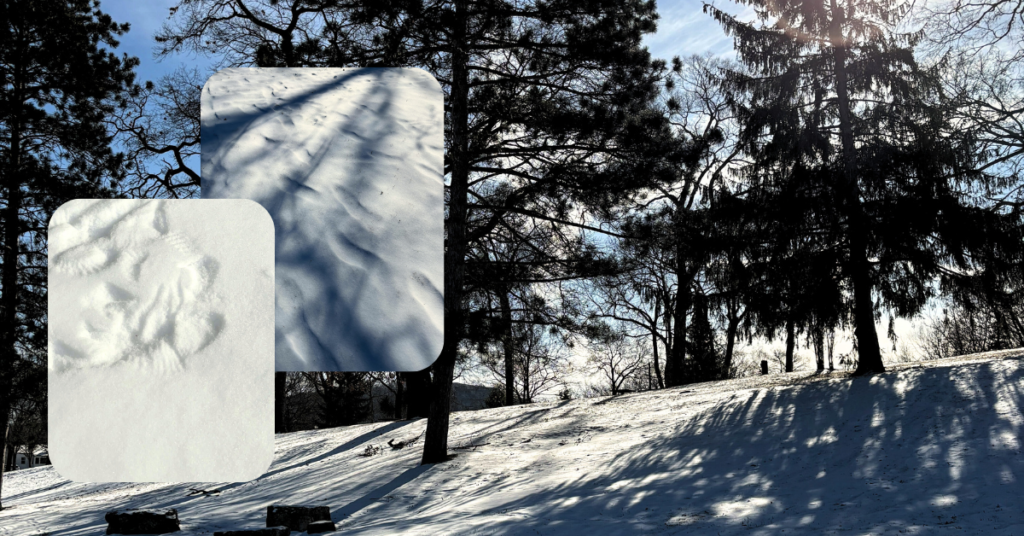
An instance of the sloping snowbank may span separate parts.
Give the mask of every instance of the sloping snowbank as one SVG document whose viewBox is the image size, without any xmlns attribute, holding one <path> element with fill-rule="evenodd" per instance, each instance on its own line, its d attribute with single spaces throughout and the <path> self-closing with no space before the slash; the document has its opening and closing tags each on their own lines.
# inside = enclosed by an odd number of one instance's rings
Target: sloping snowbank
<svg viewBox="0 0 1024 536">
<path fill-rule="evenodd" d="M 264 477 L 244 484 L 92 485 L 65 482 L 48 467 L 15 472 L 4 483 L 4 504 L 14 508 L 0 513 L 0 535 L 100 535 L 105 510 L 127 507 L 178 508 L 186 534 L 206 534 L 226 528 L 260 527 L 269 503 L 327 504 L 345 534 L 946 534 L 1024 534 L 1024 458 L 1021 454 L 1023 351 L 902 366 L 898 371 L 866 378 L 833 377 L 816 380 L 789 375 L 718 382 L 648 393 L 460 413 L 454 415 L 450 443 L 456 456 L 449 463 L 418 467 L 420 439 L 405 449 L 391 450 L 386 440 L 412 440 L 423 432 L 425 421 L 374 424 L 278 436 L 276 461 Z M 189 488 L 221 489 L 217 495 L 189 495 Z M 362 457 L 368 446 L 382 446 L 382 454 Z"/>
</svg>

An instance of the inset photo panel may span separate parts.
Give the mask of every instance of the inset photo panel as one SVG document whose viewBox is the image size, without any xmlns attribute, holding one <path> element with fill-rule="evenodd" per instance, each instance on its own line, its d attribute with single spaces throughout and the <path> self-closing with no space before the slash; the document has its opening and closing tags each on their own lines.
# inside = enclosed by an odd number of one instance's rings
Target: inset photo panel
<svg viewBox="0 0 1024 536">
<path fill-rule="evenodd" d="M 48 426 L 50 459 L 61 475 L 72 480 L 96 482 L 249 481 L 268 469 L 274 450 L 273 259 L 274 232 L 272 219 L 260 205 L 246 200 L 114 200 L 77 199 L 58 207 L 48 225 Z"/>
<path fill-rule="evenodd" d="M 275 350 L 277 371 L 412 371 L 425 369 L 437 359 L 443 343 L 443 260 L 444 242 L 443 93 L 437 81 L 424 70 L 391 68 L 231 68 L 215 73 L 202 89 L 202 199 L 253 199 L 273 216 L 276 233 L 276 301 Z"/>
</svg>

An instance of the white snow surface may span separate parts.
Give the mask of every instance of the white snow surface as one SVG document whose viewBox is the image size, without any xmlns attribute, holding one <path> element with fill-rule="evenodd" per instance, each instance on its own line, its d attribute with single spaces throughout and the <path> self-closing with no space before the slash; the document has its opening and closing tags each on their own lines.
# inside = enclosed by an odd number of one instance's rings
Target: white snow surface
<svg viewBox="0 0 1024 536">
<path fill-rule="evenodd" d="M 204 479 L 249 480 L 266 469 L 273 454 L 273 224 L 267 212 L 248 200 L 102 200 L 78 199 L 58 207 L 49 224 L 48 318 L 49 350 L 48 371 L 49 455 L 67 477 L 82 481 L 174 481 Z"/>
<path fill-rule="evenodd" d="M 117 508 L 178 508 L 184 534 L 209 534 L 218 530 L 262 527 L 269 504 L 327 504 L 343 534 L 484 534 L 605 535 L 664 534 L 972 534 L 1001 535 L 1024 534 L 1024 458 L 1021 454 L 1023 350 L 1009 352 L 905 365 L 884 374 L 852 379 L 841 373 L 821 378 L 788 374 L 701 384 L 645 393 L 454 413 L 449 442 L 454 459 L 440 465 L 418 466 L 425 421 L 383 423 L 278 435 L 275 462 L 266 475 L 244 484 L 109 485 L 69 483 L 48 467 L 17 471 L 5 476 L 0 536 L 102 534 L 104 512 Z M 387 446 L 389 439 L 415 442 L 399 451 Z M 217 494 L 197 495 L 189 489 L 220 490 Z M 371 447 L 381 447 L 381 454 L 362 456 Z"/>
<path fill-rule="evenodd" d="M 276 361 L 278 371 L 422 370 L 438 357 L 443 341 L 443 96 L 439 83 L 425 71 L 417 69 L 236 68 L 223 70 L 212 76 L 202 90 L 202 198 L 250 198 L 266 208 L 276 224 Z"/>
</svg>

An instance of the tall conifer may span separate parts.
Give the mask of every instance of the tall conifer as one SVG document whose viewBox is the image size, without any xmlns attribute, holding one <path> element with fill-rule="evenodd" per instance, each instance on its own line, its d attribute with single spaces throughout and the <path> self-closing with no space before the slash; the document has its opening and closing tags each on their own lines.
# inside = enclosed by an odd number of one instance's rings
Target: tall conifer
<svg viewBox="0 0 1024 536">
<path fill-rule="evenodd" d="M 950 138 L 949 104 L 942 92 L 934 69 L 920 65 L 913 54 L 919 35 L 897 32 L 908 5 L 890 0 L 742 0 L 754 8 L 761 23 L 745 23 L 706 3 L 704 8 L 734 37 L 737 53 L 750 74 L 731 72 L 723 83 L 751 95 L 751 104 L 737 109 L 744 126 L 744 147 L 756 162 L 746 170 L 749 183 L 773 186 L 810 177 L 820 183 L 818 210 L 807 212 L 797 230 L 804 236 L 835 235 L 839 249 L 840 278 L 848 290 L 859 357 L 857 374 L 884 371 L 875 324 L 881 306 L 900 316 L 914 315 L 935 291 L 934 278 L 951 270 L 971 270 L 975 252 L 991 246 L 968 238 L 965 232 L 996 239 L 984 230 L 986 217 L 994 216 L 973 203 L 970 191 L 986 178 L 972 171 L 976 157 L 969 140 Z M 779 197 L 765 202 L 785 202 Z"/>
<path fill-rule="evenodd" d="M 0 189 L 3 193 L 0 215 L 0 239 L 3 247 L 0 268 L 0 435 L 6 430 L 14 394 L 28 387 L 22 381 L 35 378 L 38 388 L 45 388 L 40 375 L 31 370 L 45 367 L 46 339 L 46 258 L 45 231 L 49 215 L 64 202 L 79 197 L 111 196 L 110 183 L 123 175 L 122 158 L 111 151 L 106 122 L 118 104 L 124 104 L 138 59 L 113 55 L 106 47 L 117 47 L 116 37 L 128 31 L 128 24 L 117 24 L 99 10 L 99 0 L 8 0 L 0 3 L 0 73 L 4 79 L 0 95 Z"/>
</svg>

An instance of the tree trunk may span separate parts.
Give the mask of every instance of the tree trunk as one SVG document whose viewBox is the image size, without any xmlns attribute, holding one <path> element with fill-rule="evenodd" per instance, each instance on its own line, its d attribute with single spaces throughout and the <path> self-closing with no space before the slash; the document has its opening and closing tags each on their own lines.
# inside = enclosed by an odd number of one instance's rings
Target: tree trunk
<svg viewBox="0 0 1024 536">
<path fill-rule="evenodd" d="M 298 66 L 295 60 L 294 47 L 292 40 L 292 36 L 290 32 L 281 35 L 281 43 L 282 55 L 287 67 L 296 67 Z"/>
<path fill-rule="evenodd" d="M 735 341 L 738 329 L 740 317 L 730 315 L 727 326 L 726 339 L 726 351 L 725 353 L 723 377 L 725 379 L 731 378 L 732 374 L 732 365 Z"/>
<path fill-rule="evenodd" d="M 512 335 L 512 322 L 510 301 L 508 295 L 508 289 L 503 286 L 500 290 L 499 303 L 500 303 L 501 327 L 501 341 L 504 355 L 505 385 L 505 406 L 512 406 L 515 402 L 515 394 L 514 383 L 515 379 L 514 366 L 514 353 Z"/>
<path fill-rule="evenodd" d="M 8 421 L 4 427 L 6 430 L 4 436 L 4 441 L 2 465 L 0 468 L 0 472 L 13 470 L 14 462 L 15 448 L 7 442 L 9 438 L 11 425 Z"/>
<path fill-rule="evenodd" d="M 395 389 L 394 420 L 404 420 L 405 418 L 404 406 L 406 405 L 405 388 L 405 373 L 400 372 L 396 372 L 395 377 L 396 382 Z"/>
<path fill-rule="evenodd" d="M 20 255 L 19 239 L 21 232 L 20 210 L 22 205 L 22 199 L 20 166 L 22 125 L 20 118 L 16 116 L 10 126 L 10 147 L 6 181 L 7 205 L 4 215 L 4 239 L 3 262 L 0 275 L 0 419 L 6 436 L 14 385 L 14 363 L 18 357 L 16 351 L 17 316 L 19 288 L 18 283 L 18 262 Z M 0 467 L 0 493 L 2 493 L 3 475 L 2 467 Z M 16 105 L 21 105 L 21 100 L 15 100 Z M 0 511 L 4 507 L 0 501 Z"/>
<path fill-rule="evenodd" d="M 530 364 L 528 360 L 524 360 L 524 367 L 522 375 L 522 390 L 520 394 L 519 400 L 521 404 L 527 404 L 532 403 L 532 398 L 530 392 L 530 381 L 529 366 Z"/>
<path fill-rule="evenodd" d="M 823 373 L 825 366 L 824 343 L 824 327 L 820 323 L 816 323 L 813 334 L 813 342 L 816 361 L 816 371 L 819 373 Z"/>
<path fill-rule="evenodd" d="M 3 442 L 3 456 L 0 460 L 0 497 L 2 497 L 2 493 L 3 475 L 9 463 L 8 458 L 12 460 L 15 453 L 8 451 L 8 441 L 10 430 L 10 421 L 9 423 L 10 409 L 9 404 L 5 405 L 0 405 L 0 425 L 4 431 Z M 0 502 L 0 512 L 4 508 L 1 500 Z M 15 449 L 9 449 L 12 451 Z"/>
<path fill-rule="evenodd" d="M 449 151 L 451 156 L 448 217 L 446 222 L 447 240 L 444 263 L 445 273 L 444 277 L 445 341 L 440 356 L 433 366 L 434 374 L 432 400 L 424 441 L 422 464 L 438 463 L 448 460 L 447 440 L 453 377 L 458 346 L 461 339 L 463 286 L 465 267 L 469 167 L 468 110 L 468 53 L 466 49 L 467 11 L 466 0 L 456 0 L 451 52 L 451 125 L 452 139 Z"/>
<path fill-rule="evenodd" d="M 668 386 L 669 364 L 674 346 L 674 331 L 672 323 L 672 315 L 669 310 L 670 308 L 666 291 L 665 307 L 663 316 L 664 328 L 666 336 L 665 347 L 665 366 L 663 370 L 665 378 L 665 382 L 664 386 Z"/>
<path fill-rule="evenodd" d="M 286 415 L 286 396 L 287 372 L 275 372 L 275 433 L 283 433 L 287 432 Z"/>
<path fill-rule="evenodd" d="M 657 352 L 657 320 L 662 314 L 662 300 L 658 297 L 654 297 L 654 317 L 652 320 L 650 328 L 650 342 L 653 347 L 654 361 L 654 376 L 657 380 L 657 388 L 665 389 L 665 381 L 662 377 L 662 364 L 658 363 Z M 666 317 L 668 317 L 668 311 L 666 311 Z"/>
<path fill-rule="evenodd" d="M 430 368 L 421 371 L 405 373 L 406 379 L 406 385 L 405 396 L 407 409 L 406 414 L 408 419 L 423 418 L 429 417 L 432 400 Z"/>
<path fill-rule="evenodd" d="M 828 335 L 827 347 L 828 359 L 828 368 L 829 372 L 834 371 L 834 364 L 833 359 L 834 351 L 835 333 L 833 328 Z"/>
<path fill-rule="evenodd" d="M 795 342 L 795 325 L 793 320 L 791 317 L 786 320 L 786 331 L 787 335 L 786 344 L 786 355 L 785 372 L 793 372 L 794 368 L 794 362 L 793 362 Z"/>
<path fill-rule="evenodd" d="M 652 329 L 653 363 L 656 383 L 654 388 L 662 389 L 665 387 L 659 362 L 658 343 L 656 330 Z"/>
<path fill-rule="evenodd" d="M 870 275 L 871 267 L 868 258 L 867 229 L 866 220 L 860 198 L 860 190 L 858 179 L 856 149 L 853 136 L 848 89 L 846 58 L 846 48 L 842 31 L 844 17 L 835 0 L 830 0 L 832 15 L 830 39 L 833 51 L 841 135 L 843 149 L 845 186 L 844 205 L 847 218 L 850 249 L 849 267 L 853 284 L 855 336 L 858 344 L 858 365 L 854 375 L 860 375 L 885 371 L 881 358 L 874 318 L 874 308 L 871 296 L 872 286 Z"/>
<path fill-rule="evenodd" d="M 665 374 L 666 386 L 671 387 L 682 385 L 684 380 L 684 367 L 686 348 L 686 334 L 687 323 L 686 316 L 691 300 L 689 282 L 684 270 L 680 269 L 677 273 L 677 294 L 674 314 L 675 320 L 673 331 L 673 344 L 670 354 L 666 360 Z"/>
</svg>

